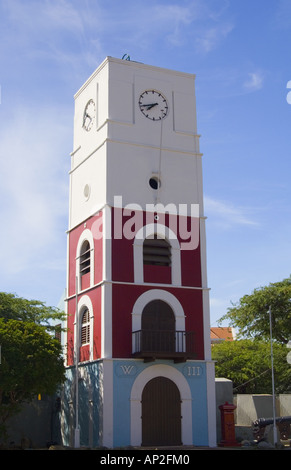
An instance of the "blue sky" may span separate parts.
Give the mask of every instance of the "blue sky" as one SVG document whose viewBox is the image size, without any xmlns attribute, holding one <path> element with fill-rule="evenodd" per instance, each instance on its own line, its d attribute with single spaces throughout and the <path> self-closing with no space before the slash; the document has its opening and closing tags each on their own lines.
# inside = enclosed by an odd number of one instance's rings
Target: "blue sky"
<svg viewBox="0 0 291 470">
<path fill-rule="evenodd" d="M 107 55 L 120 58 L 127 53 L 135 61 L 196 74 L 198 131 L 201 135 L 200 146 L 203 156 L 205 211 L 207 218 L 207 259 L 211 306 L 211 323 L 213 327 L 231 304 L 257 287 L 281 280 L 291 274 L 291 183 L 291 105 L 287 101 L 287 84 L 291 79 L 291 1 L 285 0 L 0 0 L 0 86 L 1 93 L 0 116 L 0 290 L 57 305 L 66 283 L 66 233 L 68 222 L 68 174 L 73 141 L 74 94 Z"/>
</svg>

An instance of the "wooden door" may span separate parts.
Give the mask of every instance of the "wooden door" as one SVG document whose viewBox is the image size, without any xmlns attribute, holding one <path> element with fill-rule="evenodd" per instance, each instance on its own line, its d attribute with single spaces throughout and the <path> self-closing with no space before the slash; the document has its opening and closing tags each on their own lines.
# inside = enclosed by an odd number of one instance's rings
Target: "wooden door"
<svg viewBox="0 0 291 470">
<path fill-rule="evenodd" d="M 154 445 L 166 446 L 181 445 L 181 402 L 180 393 L 175 383 L 169 379 L 164 377 L 156 377 L 148 382 L 145 386 L 142 395 L 142 446 L 156 446 Z"/>
<path fill-rule="evenodd" d="M 171 352 L 175 351 L 175 316 L 173 311 L 167 303 L 160 300 L 155 300 L 148 303 L 145 307 L 142 313 L 142 351 L 161 352 Z"/>
</svg>

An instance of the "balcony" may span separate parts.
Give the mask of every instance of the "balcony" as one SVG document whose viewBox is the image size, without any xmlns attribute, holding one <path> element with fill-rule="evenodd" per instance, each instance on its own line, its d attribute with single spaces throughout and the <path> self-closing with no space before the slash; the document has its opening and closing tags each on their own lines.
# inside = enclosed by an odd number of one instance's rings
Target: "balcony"
<svg viewBox="0 0 291 470">
<path fill-rule="evenodd" d="M 195 359 L 196 355 L 194 351 L 194 332 L 166 330 L 140 330 L 132 333 L 133 335 L 133 357 L 138 358 L 143 358 L 145 363 L 157 359 L 171 359 L 175 362 L 184 362 L 188 359 Z"/>
</svg>

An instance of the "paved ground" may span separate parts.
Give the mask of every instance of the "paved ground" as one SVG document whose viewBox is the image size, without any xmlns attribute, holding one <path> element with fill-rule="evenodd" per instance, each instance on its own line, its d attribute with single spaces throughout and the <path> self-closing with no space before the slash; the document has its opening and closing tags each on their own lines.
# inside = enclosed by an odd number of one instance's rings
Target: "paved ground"
<svg viewBox="0 0 291 470">
<path fill-rule="evenodd" d="M 268 450 L 291 450 L 290 444 L 282 446 L 274 447 L 267 443 L 260 445 L 246 445 L 234 447 L 221 447 L 219 446 L 210 448 L 210 447 L 183 446 L 163 447 L 127 447 L 111 449 L 101 449 L 95 448 L 91 449 L 84 447 L 77 449 L 55 445 L 51 446 L 49 450 L 98 450 L 103 453 L 110 453 L 114 454 L 114 452 L 123 453 L 135 451 L 143 451 L 141 452 L 149 451 L 153 452 L 156 451 L 159 453 L 172 453 L 179 454 L 179 452 L 184 453 L 200 450 L 207 451 L 214 451 L 212 450 L 221 451 L 233 451 Z"/>
</svg>

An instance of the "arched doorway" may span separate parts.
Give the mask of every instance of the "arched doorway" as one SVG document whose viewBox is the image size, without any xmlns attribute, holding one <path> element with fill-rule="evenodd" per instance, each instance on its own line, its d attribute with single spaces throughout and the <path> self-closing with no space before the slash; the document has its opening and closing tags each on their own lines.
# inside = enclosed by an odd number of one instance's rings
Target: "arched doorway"
<svg viewBox="0 0 291 470">
<path fill-rule="evenodd" d="M 181 445 L 181 399 L 179 389 L 173 381 L 165 377 L 160 376 L 150 380 L 145 386 L 142 393 L 142 446 L 158 445 L 162 446 Z"/>
<path fill-rule="evenodd" d="M 146 305 L 143 310 L 142 315 L 141 327 L 142 333 L 142 350 L 149 352 L 175 352 L 175 315 L 170 305 L 163 301 L 159 300 L 153 300 Z"/>
</svg>

